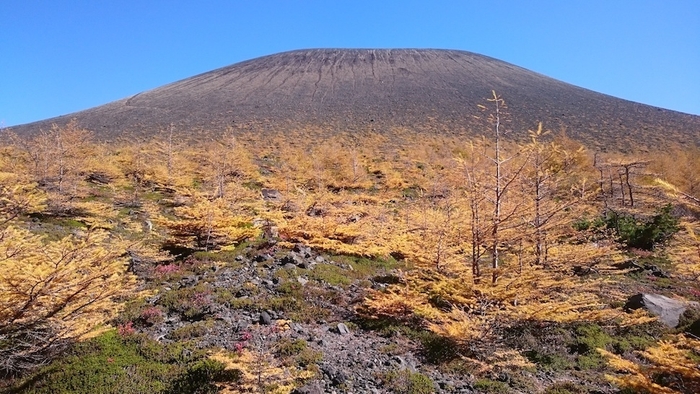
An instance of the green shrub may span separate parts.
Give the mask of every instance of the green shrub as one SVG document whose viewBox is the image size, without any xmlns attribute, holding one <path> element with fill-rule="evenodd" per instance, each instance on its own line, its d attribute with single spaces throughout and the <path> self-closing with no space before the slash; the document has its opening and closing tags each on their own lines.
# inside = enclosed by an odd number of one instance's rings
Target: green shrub
<svg viewBox="0 0 700 394">
<path fill-rule="evenodd" d="M 187 372 L 174 382 L 172 386 L 171 393 L 185 393 L 210 394 L 218 393 L 219 390 L 213 382 L 232 379 L 225 374 L 225 365 L 221 362 L 209 359 L 205 359 L 199 361 L 187 370 Z"/>
<path fill-rule="evenodd" d="M 562 382 L 560 383 L 555 383 L 550 386 L 545 390 L 544 394 L 584 394 L 588 392 L 586 388 L 571 382 Z"/>
<path fill-rule="evenodd" d="M 296 355 L 300 353 L 307 348 L 308 345 L 306 341 L 302 339 L 292 340 L 287 338 L 283 338 L 277 342 L 277 347 L 276 351 L 277 355 L 283 357 L 287 357 Z"/>
<path fill-rule="evenodd" d="M 636 336 L 638 335 L 629 335 L 617 339 L 615 343 L 613 343 L 613 351 L 617 354 L 622 354 L 626 352 L 634 351 L 638 351 L 646 349 L 654 343 L 654 339 L 648 335 Z"/>
<path fill-rule="evenodd" d="M 200 284 L 194 287 L 190 287 L 167 291 L 161 295 L 157 303 L 167 311 L 179 314 L 185 319 L 189 321 L 196 321 L 201 320 L 210 313 L 209 308 L 212 304 L 211 295 L 212 292 L 208 284 Z"/>
<path fill-rule="evenodd" d="M 564 356 L 560 354 L 548 354 L 539 352 L 535 350 L 525 352 L 525 355 L 530 362 L 537 364 L 541 368 L 546 370 L 559 371 L 568 369 L 572 367 L 572 363 Z"/>
<path fill-rule="evenodd" d="M 136 334 L 125 338 L 120 336 L 113 330 L 92 339 L 74 345 L 66 355 L 41 369 L 10 390 L 18 394 L 108 393 L 123 394 L 152 393 L 208 393 L 215 392 L 213 382 L 222 377 L 223 365 L 206 359 L 203 352 L 187 348 L 180 344 L 164 345 Z"/>
<path fill-rule="evenodd" d="M 579 355 L 577 359 L 577 367 L 582 370 L 598 369 L 606 364 L 605 360 L 598 354 L 591 353 L 589 354 Z"/>
<path fill-rule="evenodd" d="M 287 317 L 293 321 L 297 322 L 306 323 L 312 323 L 317 322 L 321 320 L 327 319 L 331 314 L 328 308 L 325 308 L 321 306 L 305 303 L 302 308 L 288 312 Z"/>
<path fill-rule="evenodd" d="M 576 328 L 575 351 L 580 354 L 597 354 L 596 349 L 600 348 L 604 349 L 615 340 L 612 337 L 603 331 L 601 327 L 595 324 L 585 324 Z"/>
<path fill-rule="evenodd" d="M 573 222 L 572 225 L 575 230 L 579 231 L 598 230 L 606 226 L 604 219 L 599 217 L 598 218 L 590 219 L 587 217 L 583 217 Z"/>
<path fill-rule="evenodd" d="M 191 256 L 202 262 L 210 261 L 214 261 L 226 263 L 229 263 L 228 267 L 237 268 L 242 265 L 236 261 L 236 258 L 248 248 L 252 243 L 245 241 L 239 244 L 232 250 L 201 251 L 197 251 Z"/>
<path fill-rule="evenodd" d="M 178 341 L 187 340 L 196 338 L 201 337 L 207 334 L 214 326 L 216 324 L 214 320 L 208 320 L 204 321 L 200 321 L 185 325 L 175 330 L 169 334 L 169 338 Z"/>
<path fill-rule="evenodd" d="M 412 372 L 408 370 L 402 370 L 400 371 L 391 371 L 383 374 L 382 379 L 384 386 L 393 392 L 405 394 L 429 394 L 434 392 L 434 382 L 427 376 L 417 372 Z"/>
<path fill-rule="evenodd" d="M 389 343 L 391 344 L 384 345 L 379 348 L 379 352 L 390 355 L 396 355 L 401 353 L 402 351 L 398 344 L 394 343 Z"/>
<path fill-rule="evenodd" d="M 133 322 L 139 320 L 142 310 L 148 306 L 144 298 L 136 298 L 128 301 L 123 304 L 124 306 L 122 310 L 112 323 L 112 324 L 117 325 L 125 324 L 128 322 Z"/>
<path fill-rule="evenodd" d="M 315 300 L 322 298 L 329 299 L 328 297 L 336 293 L 326 291 L 308 286 L 303 286 L 295 279 L 291 279 L 283 282 L 277 288 L 278 295 L 264 300 L 257 306 L 261 309 L 268 309 L 285 312 L 286 317 L 296 322 L 301 322 L 308 323 L 327 318 L 330 314 L 330 310 L 318 304 Z"/>
<path fill-rule="evenodd" d="M 423 331 L 418 334 L 418 338 L 422 345 L 423 354 L 427 361 L 434 364 L 441 364 L 459 358 L 459 348 L 456 343 L 448 338 L 446 338 L 429 331 Z"/>
<path fill-rule="evenodd" d="M 577 358 L 577 367 L 582 370 L 596 369 L 606 364 L 602 356 L 595 350 L 599 348 L 606 349 L 610 346 L 614 346 L 618 341 L 602 330 L 601 327 L 595 324 L 584 324 L 575 329 L 576 336 L 573 348 L 579 354 Z"/>
<path fill-rule="evenodd" d="M 675 233 L 679 232 L 679 220 L 671 215 L 672 206 L 669 204 L 659 209 L 655 215 L 645 220 L 641 220 L 630 215 L 617 213 L 613 211 L 608 211 L 604 219 L 605 224 L 607 228 L 615 232 L 621 243 L 624 243 L 627 247 L 648 250 L 653 250 L 657 245 L 662 244 L 671 239 Z"/>
<path fill-rule="evenodd" d="M 305 368 L 315 364 L 321 361 L 323 356 L 322 352 L 316 351 L 309 347 L 307 342 L 305 340 L 301 339 L 292 340 L 287 338 L 283 338 L 278 341 L 276 345 L 276 350 L 275 352 L 277 356 L 288 360 L 293 359 L 293 362 L 298 365 Z"/>
<path fill-rule="evenodd" d="M 509 387 L 506 383 L 492 380 L 490 379 L 478 379 L 474 384 L 474 389 L 480 392 L 491 394 L 505 394 L 511 391 Z"/>
<path fill-rule="evenodd" d="M 237 309 L 254 310 L 256 305 L 256 301 L 252 298 L 248 297 L 236 297 L 235 292 L 231 290 L 224 288 L 216 288 L 214 295 L 214 299 L 217 303 L 222 304 L 226 306 L 231 309 Z"/>
<path fill-rule="evenodd" d="M 352 283 L 352 279 L 347 271 L 337 266 L 330 264 L 317 264 L 310 273 L 311 278 L 319 281 L 328 283 L 328 285 L 346 287 Z"/>
<path fill-rule="evenodd" d="M 372 258 L 344 255 L 332 255 L 327 258 L 340 263 L 344 263 L 349 265 L 354 269 L 347 274 L 352 278 L 359 279 L 367 278 L 381 273 L 388 272 L 394 268 L 398 268 L 401 264 L 392 257 L 384 258 Z"/>
<path fill-rule="evenodd" d="M 478 371 L 479 367 L 473 362 L 468 361 L 463 359 L 456 359 L 445 363 L 439 366 L 439 370 L 443 372 L 443 373 L 459 375 L 465 375 L 463 376 L 471 375 Z"/>
<path fill-rule="evenodd" d="M 300 366 L 306 368 L 317 364 L 323 360 L 323 354 L 321 351 L 317 351 L 310 348 L 306 348 L 300 352 L 295 358 L 296 363 Z"/>
</svg>

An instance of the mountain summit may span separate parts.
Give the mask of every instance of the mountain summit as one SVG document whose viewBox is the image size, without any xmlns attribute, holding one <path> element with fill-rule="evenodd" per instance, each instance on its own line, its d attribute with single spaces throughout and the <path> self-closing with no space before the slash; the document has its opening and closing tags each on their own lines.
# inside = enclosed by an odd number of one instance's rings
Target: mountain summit
<svg viewBox="0 0 700 394">
<path fill-rule="evenodd" d="M 12 128 L 20 133 L 47 129 L 53 124 L 63 125 L 75 117 L 81 127 L 95 131 L 100 138 L 112 138 L 126 132 L 150 133 L 173 125 L 179 133 L 194 134 L 201 130 L 220 131 L 230 127 L 258 132 L 280 132 L 307 128 L 334 131 L 373 131 L 384 132 L 405 128 L 422 132 L 478 134 L 488 133 L 487 116 L 479 109 L 494 90 L 504 98 L 509 108 L 511 134 L 517 138 L 526 138 L 528 129 L 535 128 L 540 121 L 554 131 L 565 130 L 568 135 L 594 146 L 624 148 L 640 145 L 651 146 L 669 142 L 700 144 L 700 117 L 623 100 L 571 85 L 490 57 L 464 51 L 427 49 L 312 49 L 286 52 L 245 61 L 176 82 L 98 107 Z"/>
</svg>

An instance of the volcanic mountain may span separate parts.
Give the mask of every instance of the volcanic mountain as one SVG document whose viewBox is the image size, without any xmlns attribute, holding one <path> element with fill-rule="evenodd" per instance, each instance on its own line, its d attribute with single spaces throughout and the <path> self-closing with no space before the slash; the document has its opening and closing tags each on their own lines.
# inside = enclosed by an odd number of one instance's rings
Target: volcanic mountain
<svg viewBox="0 0 700 394">
<path fill-rule="evenodd" d="M 365 131 L 389 132 L 403 128 L 426 132 L 477 135 L 489 133 L 487 114 L 478 105 L 487 105 L 493 90 L 503 97 L 508 107 L 508 127 L 513 137 L 523 139 L 541 120 L 546 128 L 556 131 L 563 130 L 570 136 L 595 147 L 625 149 L 636 146 L 652 146 L 672 142 L 700 144 L 700 117 L 623 100 L 568 84 L 499 60 L 465 51 L 425 49 L 312 49 L 286 52 L 245 61 L 176 82 L 98 107 L 13 128 L 17 133 L 33 132 L 76 119 L 80 127 L 95 131 L 100 138 L 109 139 L 128 132 L 147 133 L 173 126 L 178 132 L 195 136 L 202 131 L 219 131 L 228 128 L 258 132 L 284 132 L 296 129 L 360 132 Z"/>
</svg>

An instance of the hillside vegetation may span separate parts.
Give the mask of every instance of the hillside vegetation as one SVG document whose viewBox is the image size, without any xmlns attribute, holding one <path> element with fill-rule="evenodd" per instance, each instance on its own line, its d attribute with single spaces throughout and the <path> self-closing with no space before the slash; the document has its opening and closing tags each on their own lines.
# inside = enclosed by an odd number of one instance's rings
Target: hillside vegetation
<svg viewBox="0 0 700 394">
<path fill-rule="evenodd" d="M 3 131 L 0 159 L 0 373 L 9 392 L 288 392 L 325 377 L 340 393 L 352 389 L 352 379 L 329 379 L 328 364 L 334 358 L 313 342 L 288 335 L 339 320 L 376 343 L 388 357 L 414 352 L 423 366 L 391 369 L 372 377 L 386 392 L 458 391 L 445 375 L 476 392 L 536 392 L 559 393 L 614 392 L 692 393 L 700 391 L 700 340 L 686 332 L 699 314 L 690 308 L 677 329 L 666 328 L 641 309 L 630 313 L 621 306 L 636 293 L 657 293 L 689 301 L 700 301 L 700 151 L 694 147 L 622 155 L 594 153 L 562 133 L 549 132 L 545 123 L 526 131 L 509 129 L 506 103 L 496 95 L 479 106 L 493 127 L 474 139 L 414 133 L 408 130 L 327 135 L 305 130 L 273 136 L 227 132 L 184 140 L 170 128 L 148 138 L 133 136 L 106 145 L 74 123 L 27 137 Z M 261 320 L 221 338 L 216 326 L 233 310 Z M 289 264 L 277 269 L 267 265 L 278 260 Z"/>
</svg>

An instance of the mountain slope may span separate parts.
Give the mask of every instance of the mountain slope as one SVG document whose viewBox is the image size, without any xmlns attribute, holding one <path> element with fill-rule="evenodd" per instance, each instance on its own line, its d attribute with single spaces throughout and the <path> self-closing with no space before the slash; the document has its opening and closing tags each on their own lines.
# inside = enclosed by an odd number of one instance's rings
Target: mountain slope
<svg viewBox="0 0 700 394">
<path fill-rule="evenodd" d="M 95 131 L 102 138 L 112 138 L 126 132 L 148 133 L 174 125 L 178 132 L 193 134 L 203 130 L 220 131 L 230 127 L 258 132 L 284 132 L 299 128 L 336 131 L 374 131 L 389 132 L 398 128 L 408 128 L 423 132 L 480 134 L 488 132 L 485 116 L 478 108 L 494 90 L 503 96 L 509 106 L 512 134 L 520 139 L 541 120 L 553 131 L 565 129 L 568 135 L 594 146 L 624 149 L 637 145 L 652 146 L 669 142 L 700 143 L 700 117 L 626 101 L 571 85 L 492 58 L 464 51 L 421 49 L 314 49 L 287 52 L 253 59 L 205 73 L 98 107 L 51 119 L 14 127 L 18 132 L 30 132 L 49 128 L 52 123 L 62 125 L 74 117 L 82 127 Z"/>
</svg>

